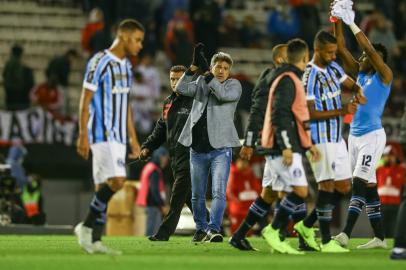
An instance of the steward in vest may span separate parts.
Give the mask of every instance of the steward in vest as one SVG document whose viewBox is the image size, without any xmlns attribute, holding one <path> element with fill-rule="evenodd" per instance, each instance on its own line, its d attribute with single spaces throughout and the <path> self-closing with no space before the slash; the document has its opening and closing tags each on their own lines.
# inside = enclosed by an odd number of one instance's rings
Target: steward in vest
<svg viewBox="0 0 406 270">
<path fill-rule="evenodd" d="M 43 211 L 43 205 L 41 190 L 40 181 L 38 176 L 32 176 L 30 180 L 24 187 L 21 196 L 22 204 L 23 204 L 27 220 L 28 223 L 37 225 L 41 225 L 45 223 L 45 215 Z"/>
<path fill-rule="evenodd" d="M 285 64 L 279 68 L 278 76 L 274 79 L 269 92 L 268 100 L 262 134 L 261 141 L 262 147 L 270 149 L 270 155 L 275 156 L 281 156 L 284 149 L 290 149 L 294 153 L 304 153 L 304 150 L 308 149 L 312 146 L 309 123 L 310 118 L 307 106 L 305 90 L 300 79 L 303 73 L 299 68 L 291 64 Z"/>
<path fill-rule="evenodd" d="M 152 236 L 158 229 L 162 219 L 162 214 L 166 214 L 167 211 L 165 207 L 166 201 L 164 181 L 162 169 L 166 167 L 169 161 L 169 152 L 164 148 L 160 146 L 152 155 L 151 161 L 145 165 L 141 173 L 141 182 L 140 189 L 137 196 L 136 204 L 139 206 L 145 207 L 146 221 L 146 229 L 145 236 Z"/>
</svg>

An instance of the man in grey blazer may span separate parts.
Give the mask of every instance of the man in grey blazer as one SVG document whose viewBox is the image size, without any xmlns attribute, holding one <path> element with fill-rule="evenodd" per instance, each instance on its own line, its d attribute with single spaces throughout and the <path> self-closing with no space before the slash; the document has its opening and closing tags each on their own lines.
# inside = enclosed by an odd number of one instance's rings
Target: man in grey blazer
<svg viewBox="0 0 406 270">
<path fill-rule="evenodd" d="M 236 107 L 242 92 L 240 81 L 229 77 L 233 61 L 229 54 L 221 52 L 214 55 L 209 66 L 202 51 L 202 45 L 196 45 L 192 65 L 179 81 L 175 90 L 180 94 L 194 98 L 191 112 L 179 138 L 179 143 L 190 148 L 191 175 L 192 185 L 192 203 L 194 220 L 196 224 L 196 232 L 192 241 L 197 242 L 205 241 L 216 242 L 222 242 L 224 237 L 219 233 L 226 204 L 226 189 L 232 157 L 232 147 L 239 147 L 240 143 L 233 120 Z M 206 193 L 209 172 L 212 178 L 212 200 L 209 224 L 206 219 Z M 195 80 L 192 79 L 193 75 L 199 69 L 204 73 Z"/>
</svg>

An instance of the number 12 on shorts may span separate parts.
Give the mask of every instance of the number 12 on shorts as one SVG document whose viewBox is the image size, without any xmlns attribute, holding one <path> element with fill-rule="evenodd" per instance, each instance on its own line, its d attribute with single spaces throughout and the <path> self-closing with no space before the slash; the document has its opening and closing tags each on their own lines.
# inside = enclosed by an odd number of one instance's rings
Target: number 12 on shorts
<svg viewBox="0 0 406 270">
<path fill-rule="evenodd" d="M 362 165 L 364 166 L 368 166 L 369 168 L 370 164 L 371 160 L 372 160 L 372 156 L 370 155 L 363 155 L 362 160 Z"/>
</svg>

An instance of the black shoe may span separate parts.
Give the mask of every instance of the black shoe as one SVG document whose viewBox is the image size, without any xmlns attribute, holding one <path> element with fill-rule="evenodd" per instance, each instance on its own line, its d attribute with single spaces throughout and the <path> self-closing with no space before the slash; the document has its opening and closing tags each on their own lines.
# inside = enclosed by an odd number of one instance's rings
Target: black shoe
<svg viewBox="0 0 406 270">
<path fill-rule="evenodd" d="M 192 242 L 203 242 L 207 235 L 207 233 L 201 230 L 197 230 L 199 231 L 196 231 L 192 239 Z"/>
<path fill-rule="evenodd" d="M 240 250 L 245 251 L 257 251 L 257 249 L 253 248 L 247 239 L 243 238 L 244 239 L 237 239 L 233 237 L 231 237 L 228 242 L 231 246 Z"/>
<path fill-rule="evenodd" d="M 317 251 L 317 250 L 309 246 L 305 243 L 299 243 L 298 250 L 301 251 Z"/>
<path fill-rule="evenodd" d="M 218 243 L 219 242 L 223 242 L 223 236 L 219 233 L 217 231 L 211 230 L 207 233 L 207 235 L 204 240 L 204 241 L 209 242 L 214 242 Z"/>
<path fill-rule="evenodd" d="M 298 249 L 300 251 L 317 251 L 317 250 L 307 245 L 303 238 L 298 233 L 298 238 L 299 242 Z"/>
<path fill-rule="evenodd" d="M 396 253 L 392 251 L 391 255 L 390 256 L 391 259 L 396 260 L 406 260 L 406 250 L 403 250 L 403 252 L 397 253 Z"/>
<path fill-rule="evenodd" d="M 164 237 L 156 235 L 151 235 L 153 236 L 149 236 L 148 239 L 151 241 L 168 241 L 169 239 L 168 237 Z"/>
</svg>

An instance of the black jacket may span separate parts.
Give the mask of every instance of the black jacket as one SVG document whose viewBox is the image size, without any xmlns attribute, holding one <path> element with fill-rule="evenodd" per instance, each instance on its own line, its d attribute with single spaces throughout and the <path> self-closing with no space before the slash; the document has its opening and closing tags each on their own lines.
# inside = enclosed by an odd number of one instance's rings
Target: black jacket
<svg viewBox="0 0 406 270">
<path fill-rule="evenodd" d="M 275 90 L 274 99 L 272 106 L 272 120 L 273 126 L 277 128 L 274 147 L 271 149 L 266 149 L 265 154 L 280 155 L 283 149 L 287 148 L 286 143 L 283 138 L 281 131 L 286 130 L 286 133 L 289 139 L 289 143 L 292 147 L 293 152 L 302 152 L 303 150 L 301 146 L 296 126 L 295 118 L 291 109 L 295 96 L 294 82 L 288 77 L 284 77 L 278 84 Z M 262 78 L 259 79 L 253 93 L 253 103 L 250 114 L 249 121 L 245 138 L 245 145 L 253 147 L 258 137 L 260 130 L 262 130 L 268 99 L 270 87 L 275 78 L 284 72 L 291 71 L 295 73 L 301 79 L 303 72 L 293 65 L 285 64 L 282 66 L 271 70 L 267 69 L 261 74 Z"/>
<path fill-rule="evenodd" d="M 179 149 L 180 148 L 186 150 L 187 148 L 181 146 L 178 142 L 178 138 L 182 131 L 186 121 L 190 113 L 191 108 L 193 103 L 193 98 L 187 97 L 173 93 L 165 99 L 161 116 L 157 122 L 154 129 L 152 133 L 146 140 L 142 145 L 141 148 L 147 148 L 153 151 L 160 147 L 163 143 L 167 142 L 167 143 L 171 157 L 175 153 L 175 149 Z"/>
<path fill-rule="evenodd" d="M 275 143 L 271 151 L 271 155 L 281 155 L 284 149 L 291 148 L 293 152 L 299 153 L 303 153 L 305 149 L 302 147 L 299 135 L 295 116 L 292 110 L 292 106 L 295 99 L 296 92 L 293 80 L 289 77 L 285 75 L 279 82 L 274 92 L 271 116 L 272 124 L 275 129 Z M 276 72 L 279 75 L 284 72 L 290 71 L 294 73 L 301 79 L 303 72 L 295 66 L 287 64 L 279 68 Z"/>
<path fill-rule="evenodd" d="M 255 85 L 252 91 L 252 96 L 251 94 L 252 101 L 252 105 L 250 111 L 247 128 L 245 134 L 244 145 L 254 147 L 257 141 L 259 133 L 262 129 L 268 98 L 269 93 L 269 89 L 272 81 L 275 77 L 275 68 L 267 68 L 262 72 Z"/>
</svg>

